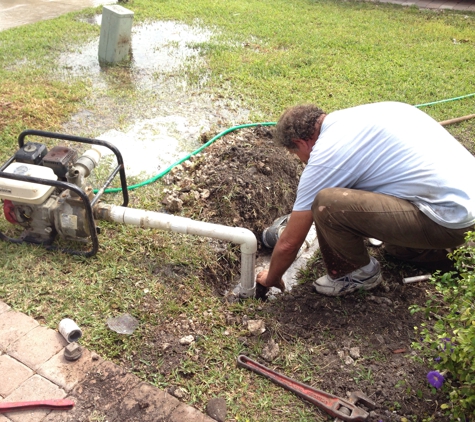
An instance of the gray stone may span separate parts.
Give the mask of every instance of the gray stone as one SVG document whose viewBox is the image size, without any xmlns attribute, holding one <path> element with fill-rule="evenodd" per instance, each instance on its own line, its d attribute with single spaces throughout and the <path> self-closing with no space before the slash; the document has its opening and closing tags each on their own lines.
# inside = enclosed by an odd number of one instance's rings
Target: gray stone
<svg viewBox="0 0 475 422">
<path fill-rule="evenodd" d="M 195 339 L 192 335 L 188 335 L 186 336 L 185 336 L 179 340 L 180 344 L 185 345 L 189 345 L 195 341 Z"/>
<path fill-rule="evenodd" d="M 270 339 L 268 343 L 265 345 L 261 354 L 262 358 L 269 362 L 271 362 L 278 357 L 280 350 L 279 345 L 272 339 Z"/>
<path fill-rule="evenodd" d="M 212 418 L 219 422 L 225 422 L 226 418 L 227 408 L 226 402 L 224 398 L 217 397 L 209 400 L 206 409 L 208 415 Z"/>
<path fill-rule="evenodd" d="M 265 332 L 266 328 L 263 320 L 248 320 L 247 323 L 248 329 L 251 334 L 255 336 L 259 335 Z"/>
<path fill-rule="evenodd" d="M 359 347 L 351 347 L 349 351 L 349 355 L 354 359 L 359 359 L 360 357 L 360 351 Z"/>
<path fill-rule="evenodd" d="M 355 362 L 353 358 L 349 356 L 346 356 L 345 359 L 345 364 L 348 365 L 354 365 Z"/>
</svg>

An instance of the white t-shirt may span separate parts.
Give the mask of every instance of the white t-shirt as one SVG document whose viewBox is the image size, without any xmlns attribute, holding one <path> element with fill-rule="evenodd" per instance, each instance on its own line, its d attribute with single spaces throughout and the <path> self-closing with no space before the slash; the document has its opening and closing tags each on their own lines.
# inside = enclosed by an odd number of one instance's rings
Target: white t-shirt
<svg viewBox="0 0 475 422">
<path fill-rule="evenodd" d="M 325 118 L 318 138 L 300 180 L 294 210 L 299 211 L 310 210 L 316 194 L 323 188 L 336 187 L 362 190 L 390 195 L 410 201 L 432 220 L 445 227 L 452 228 L 464 228 L 475 224 L 475 158 L 437 122 L 425 113 L 410 105 L 396 102 L 384 102 L 359 106 L 330 113 Z"/>
</svg>

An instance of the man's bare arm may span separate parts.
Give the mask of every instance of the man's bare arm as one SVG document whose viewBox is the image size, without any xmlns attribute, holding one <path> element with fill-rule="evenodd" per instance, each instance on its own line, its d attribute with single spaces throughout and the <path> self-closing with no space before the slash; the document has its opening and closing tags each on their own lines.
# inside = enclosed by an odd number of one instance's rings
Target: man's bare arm
<svg viewBox="0 0 475 422">
<path fill-rule="evenodd" d="M 283 290 L 282 276 L 294 261 L 300 248 L 304 241 L 313 222 L 312 211 L 293 211 L 290 216 L 289 220 L 286 227 L 282 233 L 274 249 L 271 259 L 269 270 L 261 271 L 257 276 L 256 281 L 260 284 L 266 287 L 270 287 L 274 286 Z"/>
</svg>

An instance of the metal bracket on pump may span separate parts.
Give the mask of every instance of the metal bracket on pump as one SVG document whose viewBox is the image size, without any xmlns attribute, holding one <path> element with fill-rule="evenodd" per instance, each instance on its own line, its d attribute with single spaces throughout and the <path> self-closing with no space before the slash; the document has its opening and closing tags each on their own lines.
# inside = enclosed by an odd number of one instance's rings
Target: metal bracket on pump
<svg viewBox="0 0 475 422">
<path fill-rule="evenodd" d="M 105 141 L 69 135 L 29 129 L 22 132 L 18 138 L 19 151 L 0 167 L 0 197 L 4 203 L 5 218 L 12 223 L 21 225 L 26 229 L 20 238 L 11 238 L 0 232 L 0 240 L 16 243 L 28 242 L 44 245 L 47 249 L 60 250 L 67 253 L 89 257 L 95 255 L 98 250 L 97 228 L 94 219 L 93 208 L 97 203 L 117 174 L 119 174 L 123 199 L 122 206 L 126 207 L 129 201 L 124 164 L 120 151 L 113 145 Z M 76 150 L 66 147 L 54 147 L 48 152 L 45 145 L 34 142 L 24 143 L 27 135 L 105 147 L 113 152 L 117 160 L 117 165 L 112 171 L 103 185 L 94 193 L 92 187 L 86 185 L 85 180 L 98 163 L 101 153 L 93 148 L 78 158 Z M 77 250 L 55 246 L 53 242 L 57 235 L 67 240 L 93 244 L 88 251 Z"/>
</svg>

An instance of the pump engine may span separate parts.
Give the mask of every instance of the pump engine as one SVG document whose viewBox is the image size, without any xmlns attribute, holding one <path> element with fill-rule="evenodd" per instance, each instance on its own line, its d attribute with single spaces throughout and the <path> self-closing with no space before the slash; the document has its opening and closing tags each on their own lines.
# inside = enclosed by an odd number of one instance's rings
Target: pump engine
<svg viewBox="0 0 475 422">
<path fill-rule="evenodd" d="M 1 239 L 18 243 L 27 242 L 41 244 L 51 248 L 58 248 L 52 245 L 57 237 L 65 240 L 93 244 L 88 252 L 78 250 L 62 249 L 71 253 L 89 256 L 94 255 L 98 250 L 97 229 L 94 218 L 93 208 L 116 175 L 120 173 L 123 206 L 127 206 L 128 196 L 123 161 L 120 153 L 114 145 L 104 141 L 61 134 L 32 130 L 28 130 L 21 133 L 18 140 L 19 148 L 12 158 L 0 167 L 0 197 L 3 201 L 4 216 L 9 223 L 21 225 L 25 229 L 19 238 L 10 238 L 0 232 Z M 102 187 L 94 191 L 87 178 L 98 164 L 102 154 L 99 146 L 109 148 L 117 157 L 117 166 L 111 173 Z M 77 149 L 69 146 L 55 146 L 48 151 L 46 144 L 35 142 L 25 142 L 25 138 L 30 135 L 78 143 L 90 144 L 91 148 L 79 156 Z"/>
</svg>

